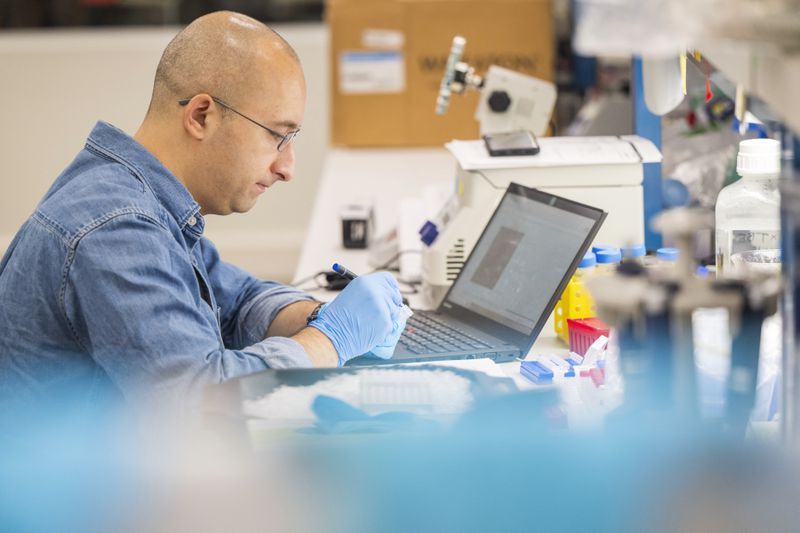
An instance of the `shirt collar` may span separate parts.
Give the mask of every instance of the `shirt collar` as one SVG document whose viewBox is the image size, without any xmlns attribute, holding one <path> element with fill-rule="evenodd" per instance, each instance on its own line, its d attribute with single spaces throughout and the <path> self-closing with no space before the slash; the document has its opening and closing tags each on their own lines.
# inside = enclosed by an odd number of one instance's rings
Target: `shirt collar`
<svg viewBox="0 0 800 533">
<path fill-rule="evenodd" d="M 158 200 L 175 219 L 181 228 L 202 235 L 205 221 L 199 212 L 200 207 L 180 180 L 141 144 L 121 130 L 103 121 L 98 121 L 86 142 L 127 167 L 151 189 Z"/>
</svg>

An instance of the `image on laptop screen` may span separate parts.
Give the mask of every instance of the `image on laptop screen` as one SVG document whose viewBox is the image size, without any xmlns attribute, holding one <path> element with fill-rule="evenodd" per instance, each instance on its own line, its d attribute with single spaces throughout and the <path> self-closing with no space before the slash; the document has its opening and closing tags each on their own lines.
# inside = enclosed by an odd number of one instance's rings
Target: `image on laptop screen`
<svg viewBox="0 0 800 533">
<path fill-rule="evenodd" d="M 507 326 L 526 335 L 531 334 L 595 224 L 597 217 L 577 213 L 519 194 L 508 191 L 447 296 L 447 301 L 471 310 L 489 319 Z"/>
</svg>

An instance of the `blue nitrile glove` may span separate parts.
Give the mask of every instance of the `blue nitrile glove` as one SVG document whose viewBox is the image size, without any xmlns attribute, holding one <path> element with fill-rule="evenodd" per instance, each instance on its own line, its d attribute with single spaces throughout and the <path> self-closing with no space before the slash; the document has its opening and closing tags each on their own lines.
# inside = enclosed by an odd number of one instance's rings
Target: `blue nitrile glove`
<svg viewBox="0 0 800 533">
<path fill-rule="evenodd" d="M 353 279 L 338 297 L 321 309 L 316 319 L 309 324 L 318 329 L 330 339 L 337 352 L 340 366 L 350 359 L 368 352 L 385 340 L 393 332 L 393 323 L 401 311 L 402 299 L 397 282 L 392 275 L 386 272 L 376 272 Z"/>
<path fill-rule="evenodd" d="M 388 336 L 377 346 L 370 351 L 367 355 L 374 356 L 383 359 L 387 359 L 391 358 L 397 344 L 406 325 L 407 320 L 413 313 L 407 306 L 403 305 L 400 309 L 394 320 L 392 330 Z"/>
<path fill-rule="evenodd" d="M 364 411 L 334 397 L 319 394 L 312 403 L 312 409 L 317 418 L 317 422 L 314 427 L 300 430 L 304 433 L 331 433 L 335 434 L 362 433 L 415 432 L 428 432 L 440 429 L 440 425 L 434 421 L 423 418 L 411 412 L 396 411 L 386 412 L 371 416 Z"/>
</svg>

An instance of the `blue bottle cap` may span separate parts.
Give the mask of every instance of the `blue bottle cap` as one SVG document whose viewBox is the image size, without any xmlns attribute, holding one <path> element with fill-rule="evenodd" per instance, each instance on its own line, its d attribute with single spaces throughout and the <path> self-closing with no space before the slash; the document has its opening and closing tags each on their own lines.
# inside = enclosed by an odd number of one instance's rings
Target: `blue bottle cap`
<svg viewBox="0 0 800 533">
<path fill-rule="evenodd" d="M 597 264 L 608 264 L 619 263 L 622 257 L 621 252 L 619 248 L 610 248 L 606 249 L 603 249 L 596 252 Z"/>
<path fill-rule="evenodd" d="M 598 251 L 603 250 L 610 249 L 614 249 L 615 247 L 611 245 L 602 244 L 598 245 L 593 245 L 591 251 L 596 254 Z"/>
<path fill-rule="evenodd" d="M 434 223 L 429 220 L 428 219 L 418 231 L 418 232 L 421 236 L 431 229 L 436 227 Z"/>
<path fill-rule="evenodd" d="M 673 178 L 665 177 L 662 181 L 662 200 L 665 208 L 672 207 L 678 207 L 688 205 L 690 201 L 691 197 L 688 187 L 685 184 L 678 180 Z"/>
<path fill-rule="evenodd" d="M 678 249 L 674 248 L 661 248 L 657 250 L 656 255 L 658 259 L 666 261 L 674 262 L 678 260 L 679 253 Z"/>
<path fill-rule="evenodd" d="M 438 228 L 435 224 L 430 221 L 426 221 L 426 222 L 423 226 L 419 231 L 420 237 L 422 241 L 425 245 L 429 246 L 435 241 L 439 234 Z"/>
<path fill-rule="evenodd" d="M 581 260 L 578 266 L 580 268 L 586 268 L 591 267 L 596 265 L 596 257 L 593 252 L 589 251 L 584 256 Z"/>
<path fill-rule="evenodd" d="M 635 244 L 637 245 L 626 246 L 622 251 L 623 257 L 630 258 L 642 257 L 646 255 L 646 249 L 644 244 Z"/>
</svg>

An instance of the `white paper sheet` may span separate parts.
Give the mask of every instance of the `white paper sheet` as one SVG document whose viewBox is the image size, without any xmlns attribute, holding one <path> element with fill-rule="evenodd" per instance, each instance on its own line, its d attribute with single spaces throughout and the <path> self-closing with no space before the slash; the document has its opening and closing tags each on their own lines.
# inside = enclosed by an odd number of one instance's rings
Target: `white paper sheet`
<svg viewBox="0 0 800 533">
<path fill-rule="evenodd" d="M 514 156 L 490 157 L 482 140 L 473 140 L 467 141 L 455 140 L 444 145 L 457 159 L 461 167 L 468 170 L 508 168 L 573 166 L 632 164 L 658 162 L 662 159 L 660 152 L 649 140 L 636 136 L 622 137 L 548 137 L 538 139 L 541 151 L 535 156 Z"/>
</svg>

